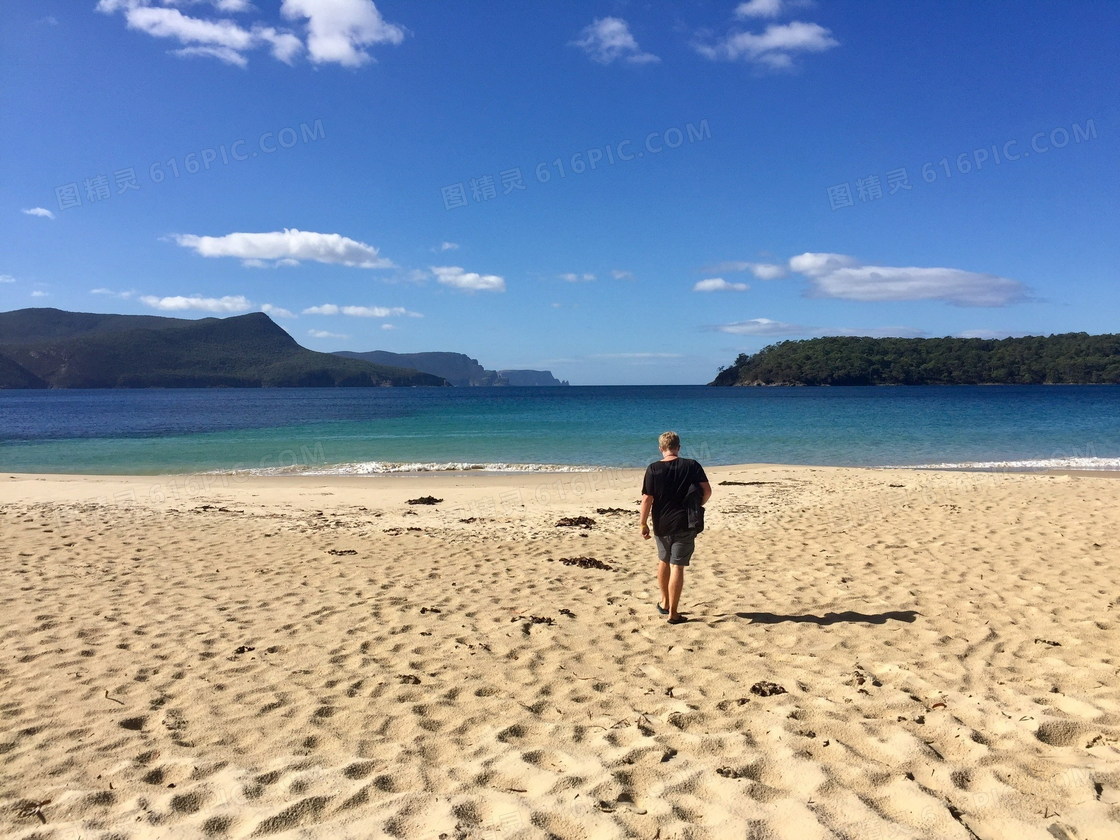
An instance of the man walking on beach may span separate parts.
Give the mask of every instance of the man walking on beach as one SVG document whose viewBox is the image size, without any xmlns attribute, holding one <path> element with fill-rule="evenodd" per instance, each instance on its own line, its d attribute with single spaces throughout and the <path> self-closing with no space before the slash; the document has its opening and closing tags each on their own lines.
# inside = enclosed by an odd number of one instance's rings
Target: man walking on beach
<svg viewBox="0 0 1120 840">
<path fill-rule="evenodd" d="M 691 490 L 700 494 L 699 504 L 703 506 L 711 496 L 711 487 L 703 468 L 697 461 L 679 457 L 680 437 L 672 431 L 660 434 L 659 443 L 662 459 L 648 465 L 643 481 L 640 515 L 641 536 L 645 539 L 652 538 L 648 520 L 651 512 L 659 559 L 658 576 L 660 599 L 657 606 L 659 613 L 668 616 L 668 624 L 679 624 L 688 620 L 678 610 L 684 579 L 684 571 L 694 553 L 696 530 L 690 527 L 686 500 Z"/>
</svg>

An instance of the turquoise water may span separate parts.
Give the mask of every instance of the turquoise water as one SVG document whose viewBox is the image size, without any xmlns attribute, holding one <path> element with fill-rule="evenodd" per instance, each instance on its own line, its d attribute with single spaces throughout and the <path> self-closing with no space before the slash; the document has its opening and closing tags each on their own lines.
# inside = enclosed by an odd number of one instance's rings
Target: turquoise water
<svg viewBox="0 0 1120 840">
<path fill-rule="evenodd" d="M 859 388 L 715 388 L 699 386 L 551 388 L 0 391 L 0 469 L 8 472 L 154 474 L 239 470 L 357 474 L 423 469 L 570 469 L 643 466 L 657 457 L 656 437 L 662 430 L 675 429 L 682 435 L 684 453 L 708 464 L 765 463 L 865 466 L 939 466 L 1018 469 L 1067 468 L 1120 469 L 1120 386 L 1046 386 Z"/>
</svg>

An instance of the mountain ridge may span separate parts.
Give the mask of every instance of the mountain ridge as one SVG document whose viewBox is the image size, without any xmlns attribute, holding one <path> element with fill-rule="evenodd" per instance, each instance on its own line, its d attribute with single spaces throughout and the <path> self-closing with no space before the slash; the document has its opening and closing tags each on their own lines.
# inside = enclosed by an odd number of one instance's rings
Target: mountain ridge
<svg viewBox="0 0 1120 840">
<path fill-rule="evenodd" d="M 373 364 L 306 349 L 266 315 L 259 312 L 225 318 L 181 319 L 158 316 L 81 313 L 47 308 L 18 310 L 0 313 L 0 388 L 280 387 L 332 387 L 445 386 L 443 378 L 415 370 Z"/>
</svg>

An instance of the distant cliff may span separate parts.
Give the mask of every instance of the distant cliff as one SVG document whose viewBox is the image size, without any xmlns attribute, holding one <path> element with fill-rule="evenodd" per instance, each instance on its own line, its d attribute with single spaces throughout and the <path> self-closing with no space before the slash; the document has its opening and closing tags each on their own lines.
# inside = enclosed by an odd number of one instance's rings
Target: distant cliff
<svg viewBox="0 0 1120 840">
<path fill-rule="evenodd" d="M 557 379 L 550 371 L 528 370 L 501 370 L 497 373 L 512 386 L 569 386 L 569 381 Z"/>
<path fill-rule="evenodd" d="M 336 355 L 380 364 L 414 368 L 444 378 L 455 387 L 484 386 L 552 386 L 569 385 L 566 381 L 557 380 L 549 371 L 525 370 L 487 370 L 476 360 L 464 354 L 449 352 L 428 352 L 405 354 L 382 351 L 357 352 L 351 351 L 338 351 Z"/>
<path fill-rule="evenodd" d="M 196 320 L 159 317 L 66 312 L 58 309 L 25 309 L 0 314 L 0 388 L 271 387 L 446 385 L 439 376 L 339 357 L 302 348 L 264 313 Z"/>
<path fill-rule="evenodd" d="M 411 368 L 443 378 L 453 386 L 482 386 L 502 384 L 496 372 L 485 370 L 478 361 L 463 354 L 447 352 L 432 352 L 401 354 L 384 351 L 357 352 L 351 351 L 339 351 L 334 354 L 345 358 L 361 360 L 375 364 Z"/>
</svg>

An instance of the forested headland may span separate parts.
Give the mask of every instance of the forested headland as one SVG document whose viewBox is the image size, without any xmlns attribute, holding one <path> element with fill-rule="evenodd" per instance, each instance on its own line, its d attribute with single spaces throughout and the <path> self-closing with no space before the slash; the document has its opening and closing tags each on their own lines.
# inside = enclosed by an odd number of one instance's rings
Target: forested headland
<svg viewBox="0 0 1120 840">
<path fill-rule="evenodd" d="M 1120 384 L 1120 335 L 1064 334 L 999 339 L 827 337 L 779 342 L 750 355 L 741 353 L 732 365 L 721 370 L 711 385 L 948 385 L 1003 384 Z"/>
<path fill-rule="evenodd" d="M 264 313 L 196 320 L 151 316 L 66 312 L 48 307 L 0 313 L 0 389 L 64 388 L 307 387 L 445 386 L 443 378 L 414 370 L 374 364 L 305 349 Z"/>
</svg>

